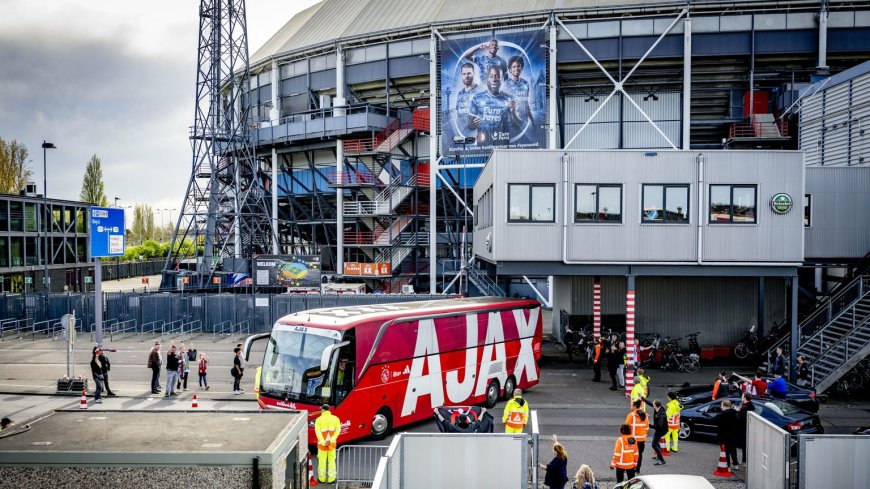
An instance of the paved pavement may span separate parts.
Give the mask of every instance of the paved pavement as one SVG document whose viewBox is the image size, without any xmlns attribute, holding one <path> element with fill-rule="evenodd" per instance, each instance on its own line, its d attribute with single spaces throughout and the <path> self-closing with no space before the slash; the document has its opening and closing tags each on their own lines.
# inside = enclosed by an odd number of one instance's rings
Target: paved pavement
<svg viewBox="0 0 870 489">
<path fill-rule="evenodd" d="M 556 433 L 569 452 L 569 471 L 573 473 L 583 463 L 589 464 L 606 487 L 611 487 L 615 476 L 608 466 L 618 427 L 624 420 L 629 407 L 623 393 L 609 391 L 607 382 L 593 383 L 591 369 L 567 362 L 567 356 L 557 350 L 551 342 L 545 342 L 540 384 L 529 390 L 525 397 L 538 413 L 542 437 L 539 456 L 544 463 L 551 457 L 549 434 Z M 233 397 L 229 372 L 233 348 L 242 339 L 201 335 L 184 339 L 187 346 L 193 346 L 210 357 L 209 391 L 196 388 L 196 372 L 191 373 L 188 390 L 178 397 L 168 399 L 150 394 L 150 370 L 146 368 L 147 354 L 155 338 L 132 335 L 106 344 L 119 350 L 108 354 L 112 364 L 109 383 L 120 397 L 107 399 L 102 405 L 89 404 L 91 409 L 131 409 L 190 410 L 193 392 L 197 394 L 200 409 L 257 409 L 251 391 L 254 368 L 249 369 L 243 383 L 248 393 Z M 79 397 L 54 396 L 56 379 L 66 374 L 66 355 L 63 340 L 39 339 L 7 339 L 0 343 L 0 415 L 9 416 L 21 423 L 54 409 L 65 408 L 78 409 Z M 722 488 L 743 487 L 745 468 L 737 472 L 734 478 L 726 481 L 712 477 L 718 458 L 719 447 L 707 440 L 681 441 L 681 451 L 667 459 L 668 465 L 661 467 L 652 466 L 652 450 L 648 447 L 644 455 L 644 474 L 677 473 L 703 475 Z M 849 433 L 857 426 L 870 425 L 870 403 L 832 402 L 822 404 L 820 412 L 827 433 Z M 668 388 L 685 383 L 711 383 L 720 367 L 706 366 L 696 373 L 651 372 L 651 398 L 664 398 Z M 88 365 L 92 344 L 81 341 L 75 349 L 74 373 L 89 374 Z M 427 421 L 408 427 L 403 431 L 434 432 L 434 423 Z M 494 413 L 501 431 L 500 414 L 504 404 L 500 402 Z M 252 353 L 252 364 L 262 357 L 262 349 Z M 388 444 L 390 439 L 381 442 L 365 441 L 361 444 Z M 166 338 L 163 345 L 168 345 L 172 339 Z"/>
</svg>

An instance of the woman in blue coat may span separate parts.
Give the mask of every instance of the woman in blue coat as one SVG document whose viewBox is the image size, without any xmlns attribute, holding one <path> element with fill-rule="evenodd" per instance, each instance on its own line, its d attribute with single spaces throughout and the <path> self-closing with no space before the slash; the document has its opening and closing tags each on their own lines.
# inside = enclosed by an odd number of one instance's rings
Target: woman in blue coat
<svg viewBox="0 0 870 489">
<path fill-rule="evenodd" d="M 540 464 L 541 468 L 546 469 L 546 473 L 544 481 L 545 486 L 551 489 L 564 489 L 564 486 L 568 480 L 567 471 L 567 452 L 562 444 L 559 443 L 555 434 L 552 434 L 554 457 L 547 465 Z"/>
</svg>

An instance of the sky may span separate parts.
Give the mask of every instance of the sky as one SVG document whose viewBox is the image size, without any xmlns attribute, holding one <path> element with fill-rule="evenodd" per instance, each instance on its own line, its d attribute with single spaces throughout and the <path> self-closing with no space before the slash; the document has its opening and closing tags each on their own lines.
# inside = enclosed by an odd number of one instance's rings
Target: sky
<svg viewBox="0 0 870 489">
<path fill-rule="evenodd" d="M 187 133 L 193 123 L 199 16 L 197 0 L 0 0 L 0 137 L 25 144 L 30 153 L 30 168 L 41 194 L 43 175 L 42 141 L 49 141 L 58 148 L 47 152 L 48 198 L 78 200 L 85 166 L 94 153 L 101 159 L 106 192 L 110 205 L 119 197 L 118 206 L 147 204 L 156 209 L 180 209 L 190 175 L 192 152 Z M 246 0 L 250 54 L 254 53 L 297 12 L 315 4 L 316 0 Z M 169 212 L 155 213 L 157 225 L 171 220 Z"/>
</svg>

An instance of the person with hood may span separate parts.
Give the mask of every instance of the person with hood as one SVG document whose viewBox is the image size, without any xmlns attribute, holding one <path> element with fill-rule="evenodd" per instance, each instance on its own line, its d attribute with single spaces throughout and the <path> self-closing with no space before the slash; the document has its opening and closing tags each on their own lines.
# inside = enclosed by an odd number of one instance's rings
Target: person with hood
<svg viewBox="0 0 870 489">
<path fill-rule="evenodd" d="M 529 412 L 528 403 L 522 397 L 522 393 L 521 389 L 515 389 L 512 399 L 505 405 L 502 421 L 505 426 L 505 433 L 522 433 L 529 417 Z"/>
<path fill-rule="evenodd" d="M 666 411 L 668 430 L 665 436 L 665 440 L 666 448 L 671 452 L 678 452 L 679 430 L 681 422 L 680 419 L 680 413 L 684 406 L 677 400 L 676 392 L 668 392 L 667 396 L 669 400 L 666 406 Z"/>
<path fill-rule="evenodd" d="M 622 483 L 626 475 L 630 479 L 635 477 L 635 470 L 638 454 L 636 440 L 631 436 L 631 426 L 624 424 L 619 428 L 620 436 L 616 441 L 613 455 L 610 467 L 612 469 L 616 469 L 616 477 L 617 483 Z"/>
<path fill-rule="evenodd" d="M 564 446 L 558 442 L 556 434 L 552 434 L 554 458 L 547 464 L 539 464 L 540 468 L 545 469 L 544 485 L 551 489 L 563 489 L 565 484 L 569 479 L 567 475 L 567 452 Z"/>
<path fill-rule="evenodd" d="M 659 440 L 663 440 L 668 430 L 668 426 L 666 412 L 662 403 L 658 400 L 651 402 L 646 397 L 642 398 L 644 403 L 649 405 L 654 408 L 653 417 L 653 426 L 654 432 L 651 442 L 651 446 L 657 457 L 658 460 L 653 465 L 663 465 L 667 464 L 664 460 Z"/>
<path fill-rule="evenodd" d="M 721 402 L 720 406 L 722 412 L 718 414 L 713 418 L 713 422 L 717 428 L 717 442 L 725 448 L 725 453 L 729 468 L 735 470 L 739 469 L 736 452 L 736 448 L 739 437 L 739 414 L 732 408 L 732 404 L 730 400 L 726 399 Z"/>
<path fill-rule="evenodd" d="M 90 364 L 92 375 L 95 385 L 95 389 L 94 402 L 98 404 L 102 404 L 102 392 L 104 389 L 103 384 L 104 380 L 103 373 L 103 367 L 99 358 L 102 354 L 102 350 L 98 347 L 94 347 Z"/>
<path fill-rule="evenodd" d="M 650 424 L 647 414 L 640 408 L 643 405 L 642 398 L 632 402 L 632 410 L 627 416 L 625 421 L 631 428 L 631 436 L 636 440 L 638 454 L 636 468 L 636 474 L 641 474 L 642 458 L 649 429 Z"/>
</svg>

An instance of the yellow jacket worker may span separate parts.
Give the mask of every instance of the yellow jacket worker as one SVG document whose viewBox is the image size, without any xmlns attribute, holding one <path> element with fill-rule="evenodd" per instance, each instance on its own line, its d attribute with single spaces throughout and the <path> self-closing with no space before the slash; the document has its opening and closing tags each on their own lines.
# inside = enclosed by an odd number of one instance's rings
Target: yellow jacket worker
<svg viewBox="0 0 870 489">
<path fill-rule="evenodd" d="M 668 430 L 665 436 L 665 446 L 669 451 L 676 452 L 678 451 L 679 430 L 681 422 L 680 419 L 680 414 L 683 407 L 681 403 L 676 399 L 676 394 L 672 392 L 668 392 L 668 398 L 670 399 L 667 404 L 666 411 Z"/>
<path fill-rule="evenodd" d="M 315 422 L 315 432 L 318 442 L 317 446 L 318 450 L 318 480 L 322 483 L 334 483 L 337 475 L 335 462 L 337 441 L 341 431 L 341 423 L 338 417 L 334 415 L 330 412 L 330 408 L 327 404 L 323 404 L 321 410 L 321 414 Z"/>
<path fill-rule="evenodd" d="M 525 426 L 528 421 L 528 403 L 522 397 L 522 390 L 516 389 L 511 400 L 506 403 L 502 420 L 505 426 L 505 433 L 519 433 L 523 432 Z"/>
<path fill-rule="evenodd" d="M 644 369 L 638 369 L 634 381 L 635 382 L 630 394 L 630 399 L 631 403 L 649 395 L 648 386 L 650 378 L 646 376 Z M 641 410 L 645 412 L 645 404 L 641 402 Z"/>
</svg>

